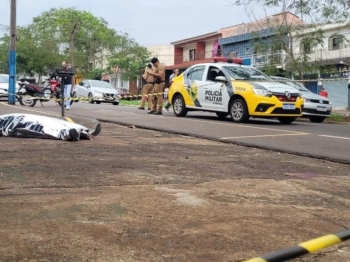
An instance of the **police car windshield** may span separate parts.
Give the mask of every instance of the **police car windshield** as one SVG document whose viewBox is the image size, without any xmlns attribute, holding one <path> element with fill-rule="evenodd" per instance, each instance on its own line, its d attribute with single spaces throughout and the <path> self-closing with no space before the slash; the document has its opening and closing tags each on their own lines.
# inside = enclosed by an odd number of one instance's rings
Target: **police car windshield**
<svg viewBox="0 0 350 262">
<path fill-rule="evenodd" d="M 266 75 L 260 71 L 256 69 L 251 67 L 235 66 L 223 66 L 222 68 L 228 72 L 233 79 L 246 80 L 269 80 L 270 78 Z"/>
<path fill-rule="evenodd" d="M 8 83 L 9 81 L 9 76 L 0 76 L 0 83 Z"/>
</svg>

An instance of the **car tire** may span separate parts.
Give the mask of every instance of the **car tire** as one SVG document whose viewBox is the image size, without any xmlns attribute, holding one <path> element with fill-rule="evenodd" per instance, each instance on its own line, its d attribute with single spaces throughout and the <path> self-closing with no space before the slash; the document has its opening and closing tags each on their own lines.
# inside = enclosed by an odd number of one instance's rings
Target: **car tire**
<svg viewBox="0 0 350 262">
<path fill-rule="evenodd" d="M 101 101 L 96 101 L 96 104 L 101 104 Z"/>
<path fill-rule="evenodd" d="M 73 101 L 77 103 L 79 100 L 78 101 L 76 92 L 73 92 L 72 96 L 73 100 Z"/>
<path fill-rule="evenodd" d="M 216 112 L 216 114 L 218 117 L 223 119 L 227 117 L 229 114 L 224 112 Z"/>
<path fill-rule="evenodd" d="M 285 124 L 289 124 L 293 123 L 296 119 L 295 117 L 279 117 L 278 119 L 280 123 Z"/>
<path fill-rule="evenodd" d="M 230 115 L 233 122 L 240 123 L 244 123 L 248 122 L 250 116 L 249 115 L 248 108 L 246 103 L 243 99 L 239 98 L 237 98 L 231 102 L 229 109 L 230 109 Z"/>
<path fill-rule="evenodd" d="M 119 102 L 113 102 L 113 105 L 119 105 Z"/>
<path fill-rule="evenodd" d="M 322 123 L 325 119 L 327 117 L 317 116 L 309 116 L 309 120 L 314 123 Z"/>
<path fill-rule="evenodd" d="M 179 117 L 183 117 L 187 115 L 188 111 L 185 104 L 183 97 L 181 95 L 177 95 L 173 100 L 173 110 L 175 115 Z"/>
<path fill-rule="evenodd" d="M 92 100 L 93 95 L 92 97 L 92 93 L 89 93 L 88 95 L 89 101 L 89 103 L 94 104 L 94 103 L 96 101 Z M 91 100 L 90 101 L 90 99 L 91 99 Z"/>
</svg>

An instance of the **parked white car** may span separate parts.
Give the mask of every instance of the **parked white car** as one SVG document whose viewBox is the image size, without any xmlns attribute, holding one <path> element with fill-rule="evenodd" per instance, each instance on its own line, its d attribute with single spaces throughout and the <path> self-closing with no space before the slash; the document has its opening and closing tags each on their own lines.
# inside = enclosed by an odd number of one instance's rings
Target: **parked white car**
<svg viewBox="0 0 350 262">
<path fill-rule="evenodd" d="M 90 103 L 95 103 L 100 104 L 101 102 L 112 103 L 114 104 L 112 105 L 118 105 L 120 100 L 120 95 L 118 91 L 109 83 L 104 81 L 96 80 L 85 79 L 77 85 L 75 86 L 73 94 L 73 97 L 79 98 L 83 97 L 87 98 L 91 98 Z"/>
<path fill-rule="evenodd" d="M 332 106 L 331 101 L 327 98 L 314 93 L 310 91 L 298 82 L 287 78 L 271 76 L 272 79 L 279 82 L 282 82 L 295 88 L 300 91 L 301 95 L 304 99 L 304 106 L 302 115 L 309 118 L 311 122 L 318 123 L 322 123 L 326 117 L 329 117 L 332 111 Z"/>
<path fill-rule="evenodd" d="M 5 74 L 0 74 L 0 97 L 8 97 L 9 83 L 9 75 Z M 16 93 L 17 93 L 19 89 L 19 86 L 16 82 Z"/>
</svg>

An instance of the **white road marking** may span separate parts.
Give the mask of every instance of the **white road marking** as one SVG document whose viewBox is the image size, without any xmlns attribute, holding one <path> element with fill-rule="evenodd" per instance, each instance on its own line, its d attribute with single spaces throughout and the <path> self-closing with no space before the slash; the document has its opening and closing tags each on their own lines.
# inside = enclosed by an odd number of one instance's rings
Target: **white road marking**
<svg viewBox="0 0 350 262">
<path fill-rule="evenodd" d="M 348 137 L 343 137 L 335 136 L 323 135 L 319 135 L 317 136 L 324 137 L 332 138 L 341 139 L 350 140 L 350 138 Z"/>
<path fill-rule="evenodd" d="M 286 130 L 277 129 L 267 128 L 252 126 L 244 124 L 233 123 L 233 122 L 229 124 L 230 123 L 225 123 L 210 121 L 200 120 L 189 118 L 182 118 L 179 117 L 174 119 L 181 120 L 195 122 L 199 122 L 208 124 L 213 125 L 211 124 L 219 125 L 223 125 L 233 127 L 247 128 L 254 129 L 262 130 L 273 131 L 288 133 L 300 134 L 304 134 L 306 133 L 302 132 Z M 165 116 L 159 115 L 150 115 L 152 116 L 163 117 Z"/>
<path fill-rule="evenodd" d="M 295 133 L 291 134 L 282 134 L 266 135 L 261 135 L 245 136 L 229 137 L 224 137 L 219 139 L 225 140 L 230 139 L 247 138 L 259 138 L 270 137 L 287 136 L 294 136 L 305 135 L 309 135 L 309 133 Z"/>
</svg>

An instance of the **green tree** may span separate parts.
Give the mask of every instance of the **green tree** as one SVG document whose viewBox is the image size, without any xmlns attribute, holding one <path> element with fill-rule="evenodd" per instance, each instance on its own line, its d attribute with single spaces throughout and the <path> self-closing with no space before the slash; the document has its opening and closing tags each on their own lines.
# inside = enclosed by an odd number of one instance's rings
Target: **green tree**
<svg viewBox="0 0 350 262">
<path fill-rule="evenodd" d="M 256 34 L 254 43 L 258 48 L 265 50 L 265 53 L 272 53 L 280 50 L 286 52 L 286 68 L 288 71 L 295 72 L 302 78 L 303 74 L 315 72 L 321 70 L 321 63 L 311 60 L 311 54 L 313 49 L 319 45 L 324 46 L 323 38 L 324 32 L 319 28 L 320 23 L 346 21 L 349 16 L 350 1 L 338 0 L 324 0 L 316 1 L 294 0 L 232 0 L 231 4 L 243 6 Z M 264 10 L 266 14 L 272 10 L 278 10 L 279 16 L 265 16 L 265 19 L 256 19 L 255 10 Z M 297 48 L 295 42 L 301 43 Z M 292 14 L 300 15 L 300 19 Z M 271 34 L 266 34 L 267 30 Z"/>
<path fill-rule="evenodd" d="M 114 68 L 122 72 L 123 79 L 128 80 L 136 80 L 140 75 L 140 69 L 145 67 L 150 60 L 151 53 L 144 47 L 139 45 L 134 39 L 130 39 L 127 35 L 123 35 L 120 43 L 121 43 L 120 47 L 115 54 L 112 55 L 109 59 L 109 69 Z"/>
<path fill-rule="evenodd" d="M 48 73 L 48 68 L 49 68 L 57 64 L 61 58 L 57 55 L 58 49 L 57 45 L 49 39 L 41 38 L 40 39 L 35 37 L 35 33 L 29 25 L 24 27 L 17 27 L 17 35 L 16 52 L 17 56 L 16 60 L 16 70 L 18 74 L 33 76 L 36 74 L 40 75 L 44 75 Z M 8 57 L 10 37 L 7 33 L 0 40 L 0 53 L 1 61 L 6 61 L 6 67 L 8 67 Z"/>
<path fill-rule="evenodd" d="M 73 8 L 54 8 L 34 18 L 32 26 L 34 27 L 40 38 L 45 38 L 50 37 L 59 47 L 60 53 L 67 56 L 73 66 L 77 66 L 81 71 L 86 72 L 90 70 L 97 53 L 100 52 L 114 53 L 120 42 L 119 37 L 115 30 L 108 28 L 108 24 L 104 19 L 93 16 L 90 12 L 77 10 Z"/>
</svg>

